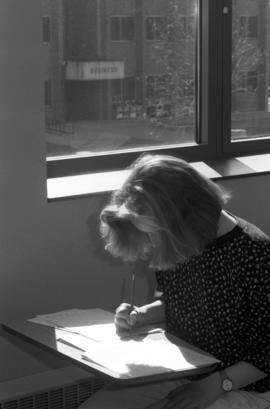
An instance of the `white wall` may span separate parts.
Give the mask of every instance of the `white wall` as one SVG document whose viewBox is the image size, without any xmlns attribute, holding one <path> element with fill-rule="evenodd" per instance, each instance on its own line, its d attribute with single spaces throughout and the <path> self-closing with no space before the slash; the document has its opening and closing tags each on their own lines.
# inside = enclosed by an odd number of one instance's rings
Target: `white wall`
<svg viewBox="0 0 270 409">
<path fill-rule="evenodd" d="M 227 209 L 233 212 L 239 216 L 245 218 L 259 227 L 269 235 L 270 235 L 270 175 L 265 175 L 249 177 L 245 177 L 222 181 L 222 184 L 229 189 L 232 194 L 232 201 L 228 204 Z"/>
<path fill-rule="evenodd" d="M 121 287 L 125 269 L 121 263 L 114 261 L 103 252 L 97 229 L 98 215 L 107 198 L 103 195 L 86 198 L 47 203 L 46 196 L 46 175 L 43 106 L 43 93 L 41 33 L 41 9 L 39 0 L 0 0 L 0 184 L 0 322 L 14 317 L 28 317 L 33 315 L 71 307 L 90 307 L 97 306 L 112 309 L 120 302 Z M 224 182 L 233 192 L 234 198 L 229 207 L 232 211 L 255 222 L 270 234 L 270 221 L 269 214 L 270 202 L 269 175 L 239 179 Z M 0 340 L 0 360 L 1 364 L 0 381 L 34 373 L 58 364 L 33 350 L 33 354 L 21 344 L 14 345 L 13 341 L 3 336 Z M 140 294 L 136 294 L 138 303 L 146 299 L 148 295 L 144 280 L 140 279 Z"/>
</svg>

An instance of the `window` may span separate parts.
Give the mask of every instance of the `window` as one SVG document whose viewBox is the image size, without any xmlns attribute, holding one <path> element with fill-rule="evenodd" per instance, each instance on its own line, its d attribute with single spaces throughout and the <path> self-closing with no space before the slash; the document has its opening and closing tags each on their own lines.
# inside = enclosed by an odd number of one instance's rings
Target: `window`
<svg viewBox="0 0 270 409">
<path fill-rule="evenodd" d="M 111 17 L 111 40 L 114 41 L 132 41 L 134 38 L 134 18 L 132 17 Z"/>
<path fill-rule="evenodd" d="M 136 119 L 139 114 L 138 107 L 136 103 L 136 99 L 135 78 L 133 77 L 128 77 L 122 80 L 115 80 L 111 82 L 113 87 L 112 92 L 112 98 L 113 119 L 123 120 L 124 119 Z"/>
<path fill-rule="evenodd" d="M 152 41 L 161 41 L 163 40 L 168 41 L 173 41 L 174 37 L 174 22 L 172 18 L 171 22 L 168 17 L 147 17 L 146 20 L 146 39 Z"/>
<path fill-rule="evenodd" d="M 240 19 L 239 30 L 240 28 L 240 35 L 243 36 L 243 35 L 248 38 L 257 38 L 258 34 L 258 16 L 241 16 Z"/>
<path fill-rule="evenodd" d="M 185 38 L 189 36 L 194 36 L 196 33 L 196 18 L 195 20 L 194 16 L 184 16 L 186 17 L 182 17 L 182 24 L 183 37 Z"/>
<path fill-rule="evenodd" d="M 257 71 L 248 71 L 239 74 L 240 79 L 240 83 L 239 92 L 245 92 L 243 93 L 252 92 L 256 92 L 258 87 L 258 75 Z"/>
<path fill-rule="evenodd" d="M 50 21 L 50 17 L 46 16 L 47 17 L 43 17 L 42 22 L 42 28 L 43 38 L 43 42 L 50 42 L 51 38 Z"/>
<path fill-rule="evenodd" d="M 267 29 L 270 7 L 267 1 L 259 1 L 249 2 L 241 0 L 237 0 L 233 2 L 232 15 L 232 42 L 231 61 L 232 61 L 231 90 L 231 130 L 229 140 L 232 144 L 227 147 L 232 151 L 234 144 L 240 152 L 249 146 L 253 149 L 256 150 L 269 140 L 270 130 L 270 113 L 268 92 L 269 84 L 269 58 L 270 44 Z M 245 13 L 250 15 L 242 15 L 245 6 L 246 8 Z"/>
<path fill-rule="evenodd" d="M 132 162 L 141 152 L 156 151 L 180 156 L 191 161 L 258 152 L 265 152 L 270 149 L 270 73 L 269 69 L 270 41 L 268 33 L 270 6 L 268 0 L 230 0 L 224 8 L 224 0 L 150 0 L 146 2 L 113 0 L 104 0 L 100 2 L 85 1 L 79 10 L 77 2 L 67 1 L 63 7 L 51 7 L 52 12 L 46 24 L 51 43 L 50 52 L 45 47 L 44 58 L 46 71 L 45 78 L 51 78 L 51 85 L 47 84 L 45 106 L 46 123 L 57 124 L 57 129 L 46 132 L 48 177 L 123 168 Z M 53 105 L 47 107 L 53 94 Z M 46 0 L 53 6 L 56 0 Z M 55 22 L 50 28 L 49 21 Z"/>
<path fill-rule="evenodd" d="M 113 80 L 112 83 L 112 94 L 113 98 L 119 98 L 123 99 L 132 100 L 136 98 L 135 85 L 135 78 L 133 77 L 128 77 L 121 80 Z"/>
</svg>

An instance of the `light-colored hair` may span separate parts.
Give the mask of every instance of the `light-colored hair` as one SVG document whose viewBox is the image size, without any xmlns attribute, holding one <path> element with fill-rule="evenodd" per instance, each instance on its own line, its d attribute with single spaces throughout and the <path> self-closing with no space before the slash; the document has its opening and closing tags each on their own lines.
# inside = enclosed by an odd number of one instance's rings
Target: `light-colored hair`
<svg viewBox="0 0 270 409">
<path fill-rule="evenodd" d="M 140 258 L 149 260 L 150 267 L 158 269 L 165 269 L 170 268 L 177 263 L 183 263 L 191 256 L 198 254 L 216 237 L 219 219 L 222 208 L 230 196 L 223 188 L 201 174 L 185 161 L 172 156 L 146 154 L 140 157 L 131 165 L 129 176 L 120 189 L 113 193 L 110 203 L 102 210 L 100 228 L 102 236 L 105 240 L 107 249 L 113 255 L 127 261 L 135 261 Z"/>
</svg>

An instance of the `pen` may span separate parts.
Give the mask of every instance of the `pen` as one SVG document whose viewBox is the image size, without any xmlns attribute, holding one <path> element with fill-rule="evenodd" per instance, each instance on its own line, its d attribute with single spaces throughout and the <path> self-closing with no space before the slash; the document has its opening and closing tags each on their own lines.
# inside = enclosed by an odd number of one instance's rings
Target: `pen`
<svg viewBox="0 0 270 409">
<path fill-rule="evenodd" d="M 137 318 L 137 312 L 135 308 L 134 309 L 135 291 L 136 273 L 135 275 L 136 266 L 132 272 L 131 279 L 131 289 L 130 308 L 130 313 L 128 319 L 128 324 L 131 326 L 135 325 Z"/>
<path fill-rule="evenodd" d="M 122 284 L 120 295 L 120 303 L 121 305 L 124 301 L 126 288 L 126 276 L 124 279 L 123 277 Z"/>
<path fill-rule="evenodd" d="M 135 272 L 135 268 L 132 273 L 131 280 L 131 300 L 130 298 L 131 311 L 133 310 L 134 306 L 135 289 L 135 277 L 136 279 Z"/>
</svg>

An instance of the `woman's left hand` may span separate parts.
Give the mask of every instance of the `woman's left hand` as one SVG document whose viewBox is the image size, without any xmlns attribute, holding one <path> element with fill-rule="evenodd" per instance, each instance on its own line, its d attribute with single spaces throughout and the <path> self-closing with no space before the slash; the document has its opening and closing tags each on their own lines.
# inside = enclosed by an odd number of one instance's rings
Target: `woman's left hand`
<svg viewBox="0 0 270 409">
<path fill-rule="evenodd" d="M 154 405 L 148 407 L 152 409 L 158 408 L 163 409 L 205 409 L 209 407 L 222 393 L 220 386 L 219 374 L 215 373 L 199 381 L 194 381 L 183 385 L 173 390 L 167 395 L 162 404 L 158 402 Z"/>
</svg>

